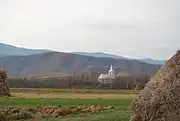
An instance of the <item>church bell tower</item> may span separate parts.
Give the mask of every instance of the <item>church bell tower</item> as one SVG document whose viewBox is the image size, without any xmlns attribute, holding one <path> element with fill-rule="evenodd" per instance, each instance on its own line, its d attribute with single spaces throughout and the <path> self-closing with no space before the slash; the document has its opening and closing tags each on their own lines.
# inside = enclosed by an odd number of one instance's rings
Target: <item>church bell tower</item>
<svg viewBox="0 0 180 121">
<path fill-rule="evenodd" d="M 112 64 L 109 71 L 109 75 L 114 76 L 115 76 L 115 71 L 113 69 Z"/>
</svg>

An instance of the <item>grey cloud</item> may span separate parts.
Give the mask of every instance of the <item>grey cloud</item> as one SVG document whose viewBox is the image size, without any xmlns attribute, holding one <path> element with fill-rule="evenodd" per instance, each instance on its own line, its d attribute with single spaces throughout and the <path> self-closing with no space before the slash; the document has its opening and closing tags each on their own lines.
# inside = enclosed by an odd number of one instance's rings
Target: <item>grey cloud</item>
<svg viewBox="0 0 180 121">
<path fill-rule="evenodd" d="M 129 29 L 138 29 L 138 27 L 134 25 L 129 25 L 118 23 L 93 23 L 89 24 L 79 24 L 75 26 L 80 27 L 82 27 L 92 29 L 107 30 L 114 30 Z"/>
<path fill-rule="evenodd" d="M 93 52 L 100 51 L 112 53 L 117 53 L 130 56 L 147 57 L 152 57 L 156 59 L 168 59 L 174 52 L 180 48 L 179 40 L 180 36 L 180 16 L 179 12 L 180 10 L 179 6 L 180 2 L 179 0 L 51 0 L 53 1 L 47 0 L 7 0 L 5 1 L 0 1 L 0 38 L 1 42 L 32 48 L 41 48 L 54 49 L 60 51 L 82 51 Z"/>
</svg>

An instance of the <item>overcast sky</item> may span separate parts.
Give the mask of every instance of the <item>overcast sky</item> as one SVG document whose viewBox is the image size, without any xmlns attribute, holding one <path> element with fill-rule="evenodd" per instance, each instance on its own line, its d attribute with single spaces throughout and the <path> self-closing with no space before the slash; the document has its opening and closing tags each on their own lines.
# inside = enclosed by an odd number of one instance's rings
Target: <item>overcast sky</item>
<svg viewBox="0 0 180 121">
<path fill-rule="evenodd" d="M 88 52 L 104 52 L 135 57 L 151 57 L 155 59 L 167 59 L 175 53 L 180 47 L 180 0 L 0 0 L 0 42 L 11 44 L 22 47 L 35 48 L 44 48 L 67 52 L 75 52 L 79 51 Z"/>
</svg>

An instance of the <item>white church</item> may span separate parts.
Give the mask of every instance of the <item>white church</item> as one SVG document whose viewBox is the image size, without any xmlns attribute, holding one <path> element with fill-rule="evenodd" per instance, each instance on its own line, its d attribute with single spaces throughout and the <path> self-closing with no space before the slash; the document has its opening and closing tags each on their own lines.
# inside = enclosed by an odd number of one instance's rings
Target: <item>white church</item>
<svg viewBox="0 0 180 121">
<path fill-rule="evenodd" d="M 111 64 L 111 66 L 108 74 L 100 74 L 100 76 L 99 76 L 97 81 L 101 84 L 112 84 L 115 79 L 116 75 L 115 76 L 115 71 L 113 69 Z"/>
</svg>

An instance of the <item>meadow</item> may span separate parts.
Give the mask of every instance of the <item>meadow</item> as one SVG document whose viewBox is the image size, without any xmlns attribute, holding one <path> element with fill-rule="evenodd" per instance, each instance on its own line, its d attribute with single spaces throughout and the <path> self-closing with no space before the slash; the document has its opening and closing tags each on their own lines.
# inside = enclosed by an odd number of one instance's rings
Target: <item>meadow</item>
<svg viewBox="0 0 180 121">
<path fill-rule="evenodd" d="M 96 113 L 83 113 L 73 114 L 56 118 L 51 117 L 47 118 L 35 119 L 25 120 L 28 121 L 88 121 L 128 121 L 130 117 L 131 109 L 131 105 L 132 101 L 134 98 L 139 92 L 140 91 L 122 90 L 109 90 L 97 89 L 99 90 L 93 89 L 26 89 L 20 88 L 22 89 L 17 89 L 13 88 L 15 89 L 11 89 L 12 95 L 12 97 L 1 98 L 0 101 L 0 105 L 1 107 L 12 106 L 31 107 L 44 106 L 48 106 L 52 105 L 57 106 L 90 106 L 94 105 L 101 106 L 113 106 L 114 108 L 110 110 L 107 110 Z"/>
</svg>

